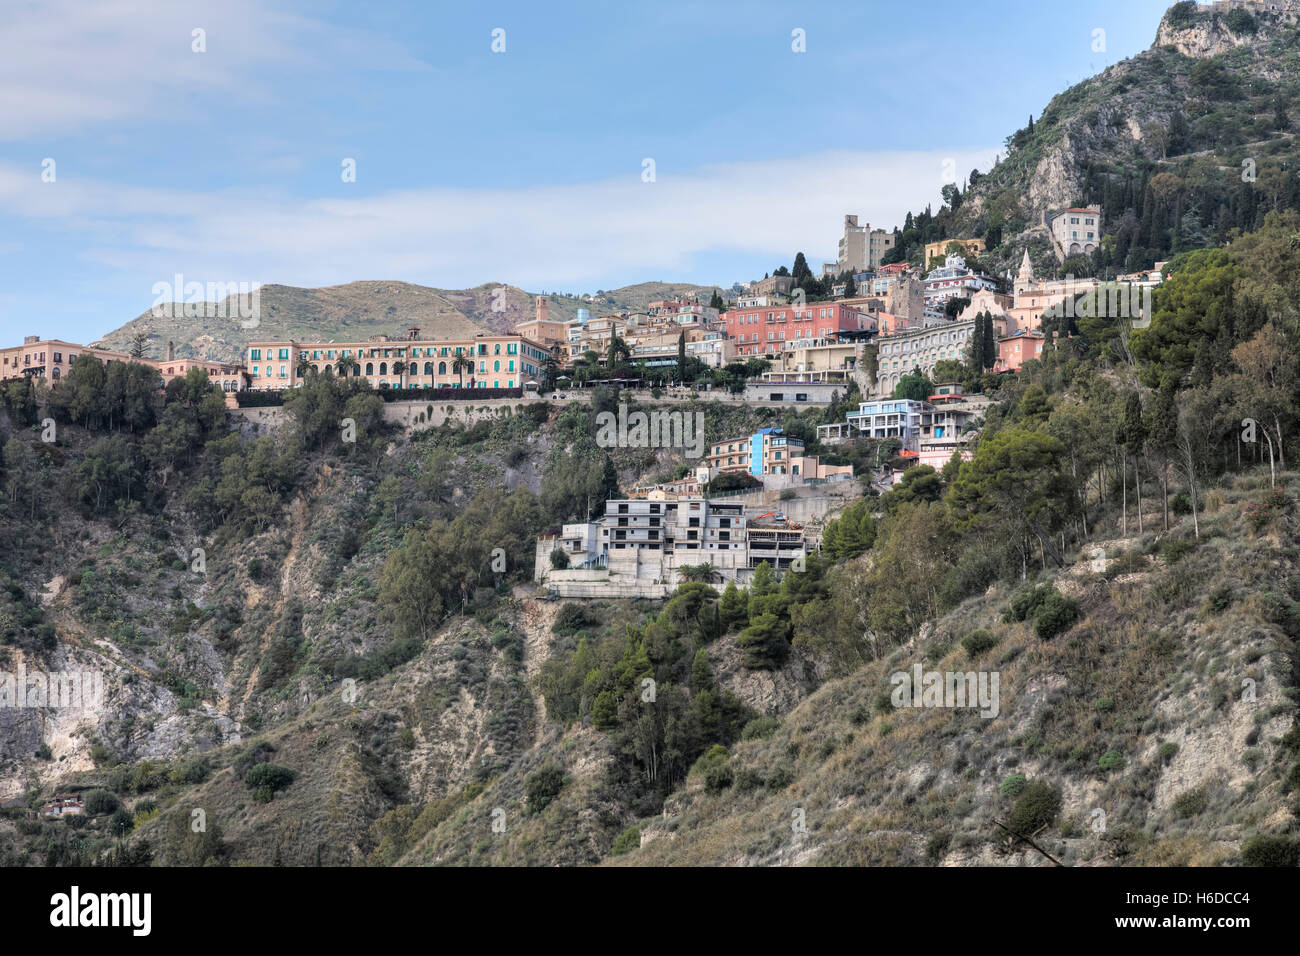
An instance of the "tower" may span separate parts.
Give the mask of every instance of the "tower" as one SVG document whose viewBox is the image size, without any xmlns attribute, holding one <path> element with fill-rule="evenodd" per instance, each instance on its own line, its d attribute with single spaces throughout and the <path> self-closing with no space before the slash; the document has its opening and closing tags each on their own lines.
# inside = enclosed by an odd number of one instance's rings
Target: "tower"
<svg viewBox="0 0 1300 956">
<path fill-rule="evenodd" d="M 1016 295 L 1019 296 L 1024 290 L 1029 288 L 1035 284 L 1035 278 L 1033 268 L 1029 255 L 1028 249 L 1026 248 L 1024 255 L 1013 286 Z"/>
</svg>

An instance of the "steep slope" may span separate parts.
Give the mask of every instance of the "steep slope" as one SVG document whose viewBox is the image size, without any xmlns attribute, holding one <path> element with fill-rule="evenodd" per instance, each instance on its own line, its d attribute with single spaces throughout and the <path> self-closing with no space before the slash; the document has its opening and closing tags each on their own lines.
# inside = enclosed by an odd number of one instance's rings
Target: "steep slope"
<svg viewBox="0 0 1300 956">
<path fill-rule="evenodd" d="M 1014 269 L 1027 246 L 1041 269 L 1054 267 L 1043 216 L 1082 202 L 1105 205 L 1105 232 L 1113 236 L 1125 228 L 1124 216 L 1152 216 L 1144 190 L 1151 177 L 1166 171 L 1177 178 L 1156 186 L 1156 199 L 1167 203 L 1174 250 L 1206 244 L 1201 228 L 1221 242 L 1228 227 L 1256 227 L 1255 203 L 1274 209 L 1291 203 L 1295 187 L 1289 182 L 1258 190 L 1263 194 L 1243 210 L 1240 195 L 1244 181 L 1265 186 L 1271 175 L 1294 178 L 1297 160 L 1292 124 L 1300 121 L 1300 77 L 1293 68 L 1300 48 L 1300 6 L 1289 0 L 1280 13 L 1238 11 L 1228 15 L 1189 3 L 1178 3 L 1165 14 L 1152 47 L 1055 96 L 1033 124 L 1008 137 L 1008 155 L 971 185 L 948 222 L 951 236 L 987 236 L 991 228 L 1001 233 L 987 264 L 999 270 Z M 1162 244 L 1147 234 L 1141 242 L 1163 256 L 1170 251 L 1168 238 Z M 1122 272 L 1129 244 L 1125 240 L 1115 264 Z M 1254 180 L 1243 179 L 1246 159 L 1252 161 Z M 1195 224 L 1180 221 L 1192 213 Z"/>
</svg>

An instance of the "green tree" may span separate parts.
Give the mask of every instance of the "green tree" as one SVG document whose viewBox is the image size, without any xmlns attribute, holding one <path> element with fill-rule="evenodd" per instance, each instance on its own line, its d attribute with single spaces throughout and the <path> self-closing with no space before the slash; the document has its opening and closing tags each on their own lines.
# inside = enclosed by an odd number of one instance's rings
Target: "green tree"
<svg viewBox="0 0 1300 956">
<path fill-rule="evenodd" d="M 949 500 L 958 519 L 958 527 L 966 529 L 996 529 L 1020 545 L 1022 572 L 1029 559 L 1028 539 L 1036 539 L 1045 560 L 1049 555 L 1059 568 L 1065 560 L 1053 537 L 1069 513 L 1074 496 L 1069 480 L 1060 470 L 1065 448 L 1058 439 L 1042 432 L 1013 427 L 1000 431 L 981 442 L 973 459 L 964 466 L 951 491 Z"/>
<path fill-rule="evenodd" d="M 745 650 L 744 665 L 752 669 L 777 669 L 784 663 L 790 652 L 790 624 L 771 612 L 764 612 L 752 619 L 752 623 L 741 632 L 738 643 Z"/>
</svg>

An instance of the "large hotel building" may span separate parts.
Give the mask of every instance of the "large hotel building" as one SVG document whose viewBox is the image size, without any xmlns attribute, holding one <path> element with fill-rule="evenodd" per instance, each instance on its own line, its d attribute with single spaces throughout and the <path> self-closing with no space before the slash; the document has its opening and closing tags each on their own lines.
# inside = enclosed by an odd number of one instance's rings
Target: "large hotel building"
<svg viewBox="0 0 1300 956">
<path fill-rule="evenodd" d="M 420 339 L 418 328 L 412 328 L 404 340 L 381 335 L 364 342 L 299 343 L 291 340 L 250 342 L 244 360 L 252 388 L 264 390 L 292 388 L 301 383 L 300 370 L 367 379 L 373 388 L 407 389 L 464 387 L 469 388 L 518 388 L 540 379 L 543 362 L 553 354 L 546 346 L 519 335 L 481 333 L 472 338 L 444 340 Z"/>
<path fill-rule="evenodd" d="M 104 364 L 111 361 L 134 362 L 158 369 L 163 385 L 175 378 L 183 377 L 194 367 L 205 369 L 211 381 L 226 394 L 228 405 L 234 405 L 234 394 L 247 387 L 244 369 L 235 364 L 216 362 L 193 358 L 175 358 L 174 349 L 169 342 L 167 359 L 135 358 L 128 353 L 91 347 L 62 340 L 44 340 L 37 336 L 26 336 L 22 345 L 0 349 L 0 380 L 28 377 L 40 379 L 55 387 L 67 373 L 78 356 L 89 355 Z"/>
</svg>

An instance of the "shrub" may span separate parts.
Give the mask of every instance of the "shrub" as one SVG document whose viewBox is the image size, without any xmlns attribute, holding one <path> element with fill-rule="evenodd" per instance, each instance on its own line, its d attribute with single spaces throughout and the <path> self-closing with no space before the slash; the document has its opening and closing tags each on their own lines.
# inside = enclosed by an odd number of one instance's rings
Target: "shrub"
<svg viewBox="0 0 1300 956">
<path fill-rule="evenodd" d="M 1099 712 L 1110 712 L 1115 710 L 1115 703 L 1113 699 L 1109 698 L 1101 698 L 1096 701 L 1094 705 L 1095 710 Z"/>
<path fill-rule="evenodd" d="M 1190 514 L 1192 510 L 1192 504 L 1190 495 L 1181 492 L 1174 495 L 1170 500 L 1170 508 L 1173 513 L 1180 516 Z"/>
<path fill-rule="evenodd" d="M 1035 632 L 1040 639 L 1048 640 L 1070 629 L 1078 618 L 1078 606 L 1074 601 L 1061 595 L 1053 589 L 1044 599 L 1034 619 Z"/>
<path fill-rule="evenodd" d="M 731 787 L 734 781 L 734 775 L 730 766 L 725 764 L 718 766 L 710 767 L 705 774 L 705 786 L 707 791 L 714 794 L 719 793 Z"/>
<path fill-rule="evenodd" d="M 936 865 L 946 854 L 951 842 L 951 834 L 947 831 L 938 831 L 930 836 L 926 842 L 925 855 L 928 862 Z"/>
<path fill-rule="evenodd" d="M 1099 760 L 1098 764 L 1098 768 L 1101 772 L 1105 773 L 1123 766 L 1124 760 L 1122 755 L 1119 751 L 1112 749 L 1104 753 Z"/>
<path fill-rule="evenodd" d="M 1056 819 L 1061 807 L 1061 795 L 1053 788 L 1043 781 L 1035 781 L 1026 785 L 1016 802 L 1007 825 L 1015 832 L 1023 836 L 1029 837 L 1043 827 L 1048 826 Z"/>
<path fill-rule="evenodd" d="M 1204 789 L 1199 788 L 1181 794 L 1172 801 L 1172 808 L 1176 816 L 1186 819 L 1197 815 L 1204 811 L 1208 802 Z"/>
<path fill-rule="evenodd" d="M 1163 559 L 1169 564 L 1175 564 L 1193 550 L 1195 546 L 1191 540 L 1183 538 L 1174 538 L 1162 542 L 1160 546 L 1160 552 Z"/>
<path fill-rule="evenodd" d="M 999 786 L 999 791 L 1001 795 L 1012 798 L 1019 796 L 1025 788 L 1026 784 L 1026 778 L 1020 774 L 1012 774 L 1003 779 Z"/>
<path fill-rule="evenodd" d="M 641 830 L 639 826 L 633 825 L 624 830 L 615 840 L 611 849 L 611 855 L 618 857 L 640 847 Z"/>
<path fill-rule="evenodd" d="M 86 814 L 96 816 L 112 813 L 120 807 L 120 802 L 114 794 L 104 789 L 92 789 L 83 795 L 83 804 Z"/>
<path fill-rule="evenodd" d="M 1177 744 L 1172 742 L 1164 742 L 1158 749 L 1158 757 L 1163 763 L 1167 764 L 1171 762 L 1178 752 L 1179 748 Z"/>
<path fill-rule="evenodd" d="M 293 782 L 295 775 L 293 771 L 285 767 L 267 762 L 254 764 L 246 773 L 244 779 L 245 785 L 255 792 L 256 799 L 260 802 L 269 802 L 275 793 L 285 789 Z"/>
<path fill-rule="evenodd" d="M 545 809 L 560 792 L 564 784 L 564 770 L 558 763 L 548 763 L 525 779 L 526 806 L 528 815 L 535 815 Z"/>
<path fill-rule="evenodd" d="M 566 603 L 561 608 L 552 627 L 552 633 L 557 636 L 563 636 L 570 635 L 599 623 L 598 619 L 590 615 L 582 605 L 575 603 Z"/>
<path fill-rule="evenodd" d="M 567 570 L 570 566 L 570 559 L 568 553 L 559 547 L 553 549 L 550 553 L 549 559 L 552 569 L 559 570 Z"/>
<path fill-rule="evenodd" d="M 1242 862 L 1244 866 L 1259 867 L 1294 867 L 1300 864 L 1300 840 L 1281 836 L 1259 834 L 1245 841 L 1242 848 Z"/>
<path fill-rule="evenodd" d="M 1205 613 L 1215 615 L 1222 614 L 1232 604 L 1234 595 L 1231 586 L 1227 584 L 1222 584 L 1215 588 L 1207 598 L 1203 609 Z"/>
<path fill-rule="evenodd" d="M 132 831 L 134 827 L 135 819 L 134 814 L 120 806 L 111 814 L 108 823 L 108 828 L 110 833 L 115 836 L 122 836 Z"/>
<path fill-rule="evenodd" d="M 768 738 L 779 728 L 780 724 L 778 720 L 770 716 L 761 716 L 751 720 L 744 726 L 741 736 L 742 740 L 755 740 Z"/>
<path fill-rule="evenodd" d="M 996 637 L 989 631 L 981 629 L 973 631 L 962 639 L 961 643 L 969 658 L 975 658 L 995 647 L 998 642 Z"/>
<path fill-rule="evenodd" d="M 1016 592 L 1007 608 L 1003 612 L 1003 619 L 1008 622 L 1015 622 L 1024 621 L 1032 618 L 1047 596 L 1053 589 L 1046 585 L 1042 586 L 1027 585 Z"/>
<path fill-rule="evenodd" d="M 775 768 L 768 777 L 766 783 L 767 788 L 771 791 L 776 792 L 783 790 L 794 782 L 795 776 L 793 769 L 787 765 L 782 765 Z"/>
</svg>

